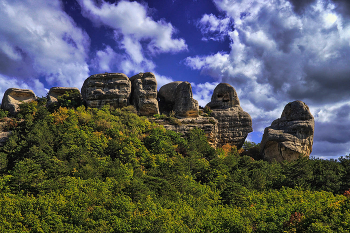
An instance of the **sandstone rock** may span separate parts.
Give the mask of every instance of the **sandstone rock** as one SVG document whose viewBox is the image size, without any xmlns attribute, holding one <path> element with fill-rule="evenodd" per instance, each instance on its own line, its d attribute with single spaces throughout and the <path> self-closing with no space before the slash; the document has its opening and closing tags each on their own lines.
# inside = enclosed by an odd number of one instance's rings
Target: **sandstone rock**
<svg viewBox="0 0 350 233">
<path fill-rule="evenodd" d="M 160 112 L 166 114 L 171 111 L 175 111 L 176 116 L 181 117 L 197 117 L 199 108 L 198 101 L 194 100 L 192 90 L 191 84 L 188 82 L 177 81 L 165 85 L 161 87 L 158 93 L 159 104 Z"/>
<path fill-rule="evenodd" d="M 225 109 L 237 106 L 241 105 L 240 104 L 239 99 L 235 90 L 232 86 L 226 83 L 219 83 L 214 90 L 211 100 L 212 101 L 206 105 L 212 109 Z"/>
<path fill-rule="evenodd" d="M 165 113 L 166 114 L 173 110 L 173 108 L 175 104 L 175 99 L 176 99 L 175 95 L 175 91 L 178 86 L 178 85 L 182 83 L 182 81 L 175 81 L 177 82 L 172 82 L 165 85 L 161 87 L 158 93 L 159 105 L 159 109 L 161 113 Z"/>
<path fill-rule="evenodd" d="M 83 85 L 81 90 L 82 96 L 88 107 L 100 108 L 108 103 L 112 107 L 119 108 L 123 107 L 128 106 L 130 102 L 131 86 L 131 82 L 128 77 L 124 74 L 120 73 L 106 73 L 100 74 L 93 75 L 86 79 Z"/>
<path fill-rule="evenodd" d="M 8 88 L 10 89 L 7 89 L 3 96 L 1 108 L 9 112 L 9 114 L 13 115 L 17 114 L 20 109 L 19 104 L 24 103 L 25 103 L 36 100 L 36 96 L 32 90 L 24 89 L 12 88 Z"/>
<path fill-rule="evenodd" d="M 218 120 L 218 146 L 222 146 L 226 144 L 234 145 L 238 148 L 241 148 L 248 134 L 253 131 L 252 128 L 252 121 L 250 115 L 241 108 L 239 104 L 239 100 L 237 94 L 235 90 L 231 85 L 224 83 L 220 83 L 214 90 L 211 102 L 206 105 L 212 110 L 210 114 L 213 117 Z"/>
<path fill-rule="evenodd" d="M 206 117 L 198 116 L 200 117 L 192 118 L 184 118 L 178 119 L 179 123 L 180 124 L 170 124 L 167 122 L 163 120 L 156 120 L 157 123 L 163 125 L 165 129 L 174 131 L 181 134 L 187 136 L 191 129 L 198 128 L 202 129 L 207 137 L 210 145 L 215 148 L 217 144 L 218 132 L 218 122 L 215 118 L 211 117 Z"/>
<path fill-rule="evenodd" d="M 145 73 L 140 73 L 130 78 L 132 85 L 131 103 L 135 106 L 137 110 L 139 115 L 147 116 L 151 116 L 159 113 L 158 103 L 157 98 L 157 82 L 154 74 L 150 72 Z"/>
<path fill-rule="evenodd" d="M 58 97 L 66 93 L 67 92 L 76 92 L 80 94 L 80 90 L 78 88 L 66 87 L 52 87 L 49 92 L 48 95 L 48 104 L 51 104 L 58 101 Z"/>
<path fill-rule="evenodd" d="M 199 108 L 198 101 L 194 99 L 193 98 L 192 88 L 190 83 L 188 82 L 183 82 L 179 84 L 175 90 L 175 102 L 173 110 L 175 111 L 176 116 L 181 117 L 187 117 L 185 118 L 192 117 L 198 117 Z"/>
<path fill-rule="evenodd" d="M 261 154 L 264 159 L 268 161 L 274 161 L 272 160 L 281 161 L 286 160 L 291 161 L 303 156 L 308 157 L 312 151 L 314 128 L 314 119 L 307 105 L 300 101 L 295 101 L 289 103 L 286 105 L 280 118 L 272 122 L 271 126 L 266 128 L 261 143 Z"/>
</svg>

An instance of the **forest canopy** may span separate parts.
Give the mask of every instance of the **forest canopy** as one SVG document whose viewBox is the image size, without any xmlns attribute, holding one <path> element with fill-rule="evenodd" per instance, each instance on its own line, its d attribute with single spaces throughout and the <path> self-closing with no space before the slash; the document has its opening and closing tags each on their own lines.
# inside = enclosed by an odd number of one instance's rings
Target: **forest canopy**
<svg viewBox="0 0 350 233">
<path fill-rule="evenodd" d="M 208 144 L 205 134 L 200 129 L 193 129 L 187 137 L 165 129 L 145 117 L 139 117 L 132 106 L 121 109 L 111 109 L 108 105 L 100 109 L 87 108 L 80 102 L 74 101 L 74 97 L 67 94 L 59 99 L 57 104 L 47 108 L 45 98 L 29 103 L 23 104 L 17 118 L 10 119 L 6 129 L 13 133 L 0 149 L 0 232 L 350 232 L 350 157 L 342 157 L 338 160 L 300 159 L 292 162 L 272 163 L 255 159 L 259 145 L 247 142 L 240 151 L 229 145 L 214 149 Z M 2 120 L 6 119 L 6 112 L 1 112 L 0 116 Z"/>
</svg>

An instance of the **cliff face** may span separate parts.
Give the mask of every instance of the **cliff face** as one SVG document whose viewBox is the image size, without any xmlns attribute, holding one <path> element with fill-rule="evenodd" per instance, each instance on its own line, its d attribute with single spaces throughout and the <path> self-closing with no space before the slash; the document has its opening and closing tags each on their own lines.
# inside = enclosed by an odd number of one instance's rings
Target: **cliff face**
<svg viewBox="0 0 350 233">
<path fill-rule="evenodd" d="M 207 136 L 210 143 L 213 147 L 221 146 L 225 144 L 236 145 L 239 149 L 243 144 L 245 139 L 252 130 L 252 124 L 250 116 L 241 108 L 237 94 L 233 87 L 228 84 L 219 84 L 215 89 L 211 101 L 207 107 L 212 109 L 209 116 L 200 116 L 198 101 L 193 98 L 191 83 L 183 81 L 174 82 L 164 85 L 157 93 L 157 83 L 155 75 L 149 72 L 146 73 L 140 73 L 130 78 L 121 73 L 107 73 L 92 75 L 86 79 L 81 89 L 81 95 L 83 100 L 88 107 L 100 108 L 107 104 L 113 107 L 118 108 L 134 105 L 139 115 L 148 116 L 150 117 L 156 114 L 170 114 L 176 117 L 179 124 L 171 124 L 166 121 L 158 119 L 156 121 L 167 129 L 172 130 L 185 135 L 192 129 L 196 127 L 202 129 Z M 35 94 L 29 90 L 23 90 L 20 92 L 16 89 L 9 89 L 5 94 L 2 104 L 6 107 L 10 103 L 16 103 L 14 114 L 19 110 L 18 103 L 35 100 Z M 57 101 L 58 96 L 63 95 L 66 90 L 70 90 L 79 91 L 75 88 L 66 88 L 56 87 L 51 89 L 48 98 L 49 103 Z"/>
</svg>

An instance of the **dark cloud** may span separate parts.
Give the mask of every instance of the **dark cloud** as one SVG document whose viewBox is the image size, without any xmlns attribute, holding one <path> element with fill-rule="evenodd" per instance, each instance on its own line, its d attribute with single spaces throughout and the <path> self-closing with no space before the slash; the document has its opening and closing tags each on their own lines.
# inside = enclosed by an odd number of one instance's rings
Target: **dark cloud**
<svg viewBox="0 0 350 233">
<path fill-rule="evenodd" d="M 335 10 L 341 14 L 343 15 L 350 16 L 350 1 L 348 0 L 327 0 L 322 2 L 326 4 L 329 3 L 334 3 L 335 5 Z M 317 2 L 317 0 L 289 0 L 290 2 L 293 6 L 293 10 L 298 14 L 303 14 L 311 4 L 313 4 Z"/>
<path fill-rule="evenodd" d="M 299 14 L 304 13 L 305 10 L 309 5 L 314 3 L 318 1 L 316 0 L 289 0 L 290 2 L 293 6 L 294 11 Z"/>
</svg>

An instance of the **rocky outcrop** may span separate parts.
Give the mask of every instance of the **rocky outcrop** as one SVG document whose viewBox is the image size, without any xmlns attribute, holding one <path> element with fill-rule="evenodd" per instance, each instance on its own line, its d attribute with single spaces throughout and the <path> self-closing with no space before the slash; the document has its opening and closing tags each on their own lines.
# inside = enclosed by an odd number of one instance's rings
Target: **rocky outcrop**
<svg viewBox="0 0 350 233">
<path fill-rule="evenodd" d="M 225 83 L 220 83 L 214 90 L 211 100 L 212 101 L 206 105 L 211 109 L 210 117 L 211 116 L 218 120 L 218 145 L 221 146 L 228 144 L 234 145 L 238 148 L 241 148 L 248 134 L 253 131 L 252 126 L 252 121 L 250 115 L 246 112 L 240 107 L 240 103 L 236 92 L 234 88 L 230 85 Z"/>
<path fill-rule="evenodd" d="M 162 86 L 159 90 L 158 95 L 159 105 L 159 109 L 162 114 L 167 114 L 173 110 L 175 103 L 175 99 L 176 99 L 175 95 L 175 91 L 178 86 L 178 85 L 182 83 L 182 81 L 175 81 L 177 82 L 172 82 Z"/>
<path fill-rule="evenodd" d="M 131 102 L 137 110 L 139 115 L 146 116 L 152 116 L 159 113 L 158 103 L 157 98 L 157 82 L 154 74 L 150 72 L 145 73 L 140 73 L 136 75 L 131 77 L 130 80 L 132 84 Z"/>
<path fill-rule="evenodd" d="M 95 108 L 100 108 L 108 103 L 111 107 L 118 108 L 128 106 L 130 103 L 131 86 L 131 82 L 128 77 L 124 74 L 120 73 L 105 73 L 103 74 L 99 74 L 93 75 L 86 79 L 81 90 L 82 95 L 85 102 L 87 106 Z"/>
<path fill-rule="evenodd" d="M 75 92 L 80 94 L 80 90 L 78 88 L 66 87 L 53 87 L 49 90 L 48 97 L 48 103 L 49 105 L 58 101 L 58 97 L 63 95 L 64 94 L 68 92 Z"/>
<path fill-rule="evenodd" d="M 165 129 L 174 131 L 181 134 L 187 136 L 191 129 L 198 128 L 202 129 L 208 139 L 209 144 L 215 148 L 217 146 L 218 130 L 218 122 L 215 118 L 211 117 L 206 117 L 198 116 L 200 117 L 192 118 L 184 118 L 178 119 L 178 124 L 170 124 L 167 122 L 163 120 L 156 120 L 154 121 L 164 126 Z"/>
<path fill-rule="evenodd" d="M 314 128 L 314 119 L 307 105 L 301 101 L 295 101 L 289 103 L 286 105 L 280 118 L 273 121 L 270 127 L 265 128 L 264 134 L 261 143 L 261 154 L 264 159 L 268 161 L 274 161 L 272 160 L 281 161 L 286 160 L 291 161 L 303 156 L 308 157 L 312 151 Z"/>
<path fill-rule="evenodd" d="M 176 116 L 179 117 L 191 118 L 198 117 L 199 106 L 197 100 L 193 99 L 193 96 L 191 84 L 189 82 L 185 82 L 177 81 L 178 82 L 173 82 L 165 85 L 161 87 L 158 93 L 160 112 L 166 114 L 170 112 L 170 111 L 174 111 Z"/>
<path fill-rule="evenodd" d="M 180 117 L 191 118 L 198 117 L 199 112 L 199 108 L 198 101 L 194 99 L 193 98 L 192 88 L 190 83 L 188 82 L 182 82 L 182 83 L 178 85 L 175 91 L 175 102 L 173 110 L 174 110 L 176 116 Z"/>
<path fill-rule="evenodd" d="M 10 115 L 16 115 L 20 109 L 20 105 L 21 103 L 25 103 L 36 100 L 36 97 L 33 91 L 28 89 L 8 88 L 10 89 L 7 89 L 3 96 L 1 108 L 9 112 Z"/>
</svg>

